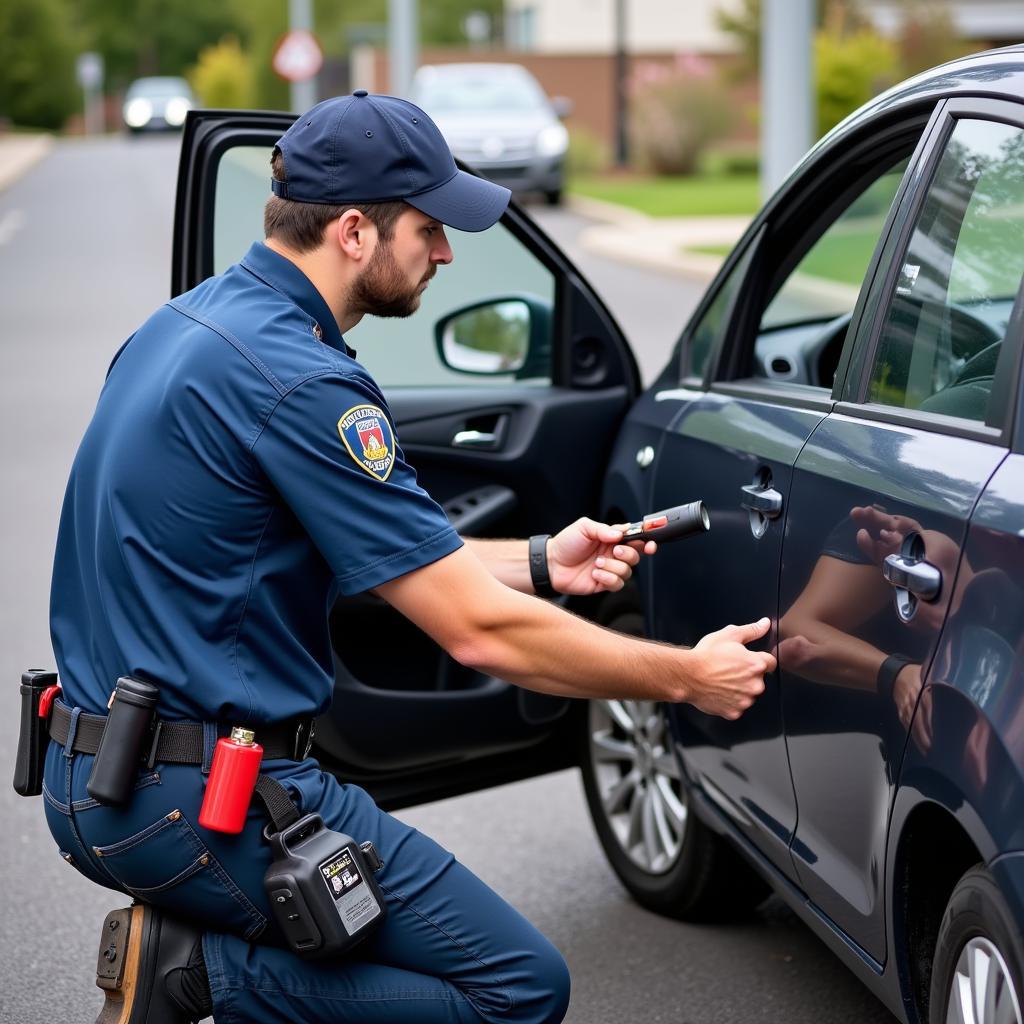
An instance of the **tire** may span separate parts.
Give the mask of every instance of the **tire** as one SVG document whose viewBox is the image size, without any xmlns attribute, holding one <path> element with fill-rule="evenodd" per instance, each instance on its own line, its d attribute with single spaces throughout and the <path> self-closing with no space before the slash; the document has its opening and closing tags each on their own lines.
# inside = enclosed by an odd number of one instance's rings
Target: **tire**
<svg viewBox="0 0 1024 1024">
<path fill-rule="evenodd" d="M 563 190 L 559 187 L 558 189 L 545 191 L 544 196 L 545 204 L 549 206 L 558 206 L 561 204 L 563 196 Z"/>
<path fill-rule="evenodd" d="M 654 702 L 594 701 L 581 719 L 585 724 L 580 760 L 587 803 L 600 844 L 612 868 L 635 900 L 646 908 L 666 916 L 693 921 L 730 920 L 747 914 L 768 895 L 769 887 L 730 844 L 688 812 L 689 795 L 661 706 Z M 634 610 L 620 614 L 607 622 L 609 628 L 632 635 L 644 635 L 643 617 Z"/>
<path fill-rule="evenodd" d="M 979 864 L 964 874 L 953 891 L 940 926 L 933 965 L 929 999 L 929 1023 L 936 1024 L 1022 1024 L 1022 996 L 1024 992 L 1024 945 L 1019 928 L 991 873 Z M 975 1001 L 982 990 L 988 995 L 980 1007 Z M 963 1012 L 962 1006 L 970 1008 L 974 1015 Z"/>
</svg>

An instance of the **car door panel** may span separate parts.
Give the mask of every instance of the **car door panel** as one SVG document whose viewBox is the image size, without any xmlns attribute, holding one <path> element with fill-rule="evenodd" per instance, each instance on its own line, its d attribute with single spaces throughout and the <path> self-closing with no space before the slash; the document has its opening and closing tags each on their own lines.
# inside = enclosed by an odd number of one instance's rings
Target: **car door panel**
<svg viewBox="0 0 1024 1024">
<path fill-rule="evenodd" d="M 654 510 L 698 498 L 706 502 L 712 530 L 685 545 L 665 546 L 651 567 L 654 635 L 671 642 L 689 644 L 728 624 L 751 622 L 765 616 L 778 620 L 778 577 L 792 468 L 803 445 L 825 413 L 820 410 L 788 407 L 755 398 L 711 392 L 686 405 L 664 435 L 651 498 Z M 717 803 L 777 866 L 790 870 L 788 847 L 796 824 L 796 810 L 785 745 L 778 680 L 769 674 L 765 692 L 737 722 L 706 715 L 687 705 L 672 706 L 670 714 L 676 735 L 686 751 L 686 764 Z M 779 514 L 772 519 L 743 506 L 754 503 L 747 488 L 779 494 Z M 753 647 L 771 650 L 772 635 Z"/>
<path fill-rule="evenodd" d="M 837 412 L 819 426 L 796 463 L 783 555 L 779 654 L 787 741 L 800 815 L 792 849 L 799 882 L 816 904 L 877 960 L 885 960 L 884 855 L 889 810 L 908 733 L 897 702 L 918 697 L 879 689 L 876 668 L 887 655 L 899 654 L 927 673 L 955 580 L 968 519 L 980 493 L 1005 454 L 1001 448 L 971 439 L 937 436 L 921 429 L 865 421 Z M 874 522 L 851 510 L 872 508 L 905 518 L 923 538 L 923 557 L 939 569 L 943 583 L 938 599 L 923 605 L 909 624 L 898 615 L 895 589 L 883 576 L 882 543 L 875 539 Z"/>
<path fill-rule="evenodd" d="M 495 231 L 530 290 L 529 304 L 545 313 L 538 321 L 551 340 L 528 360 L 531 379 L 468 377 L 440 364 L 431 317 L 422 309 L 404 350 L 392 346 L 394 322 L 376 321 L 360 327 L 354 340 L 370 359 L 394 417 L 397 441 L 421 482 L 468 535 L 508 537 L 555 531 L 583 514 L 596 515 L 603 472 L 617 430 L 640 386 L 636 363 L 609 312 L 560 251 L 513 203 Z M 337 601 L 329 616 L 336 671 L 334 707 L 317 725 L 317 752 L 332 771 L 363 783 L 389 806 L 450 794 L 565 766 L 575 758 L 569 738 L 570 701 L 529 692 L 458 664 L 432 641 L 372 594 Z M 263 197 L 269 194 L 269 152 L 294 117 L 264 112 L 204 111 L 190 113 L 183 135 L 172 265 L 172 293 L 179 293 L 239 258 L 260 228 Z M 495 262 L 470 259 L 463 272 L 476 301 L 510 297 L 509 273 L 495 274 Z M 458 301 L 459 261 L 431 291 L 434 308 Z M 380 371 L 395 369 L 402 386 L 387 381 Z M 418 383 L 422 367 L 428 368 L 426 383 Z"/>
</svg>

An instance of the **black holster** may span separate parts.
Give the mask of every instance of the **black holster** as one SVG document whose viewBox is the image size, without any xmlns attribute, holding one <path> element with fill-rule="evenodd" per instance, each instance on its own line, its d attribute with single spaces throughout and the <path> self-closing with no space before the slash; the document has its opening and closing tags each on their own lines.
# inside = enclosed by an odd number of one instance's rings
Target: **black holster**
<svg viewBox="0 0 1024 1024">
<path fill-rule="evenodd" d="M 58 683 L 56 672 L 34 669 L 22 674 L 21 681 L 20 729 L 13 784 L 15 791 L 23 796 L 35 796 L 41 794 L 45 757 L 49 742 L 48 725 L 48 716 L 40 717 L 40 702 L 44 692 Z"/>
</svg>

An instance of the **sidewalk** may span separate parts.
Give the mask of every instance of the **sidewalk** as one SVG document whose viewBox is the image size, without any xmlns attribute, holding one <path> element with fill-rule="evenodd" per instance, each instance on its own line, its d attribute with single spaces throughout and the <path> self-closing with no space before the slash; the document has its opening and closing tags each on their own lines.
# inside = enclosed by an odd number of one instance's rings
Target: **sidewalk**
<svg viewBox="0 0 1024 1024">
<path fill-rule="evenodd" d="M 653 218 L 632 209 L 585 197 L 569 195 L 567 203 L 573 212 L 599 222 L 581 233 L 579 242 L 587 251 L 604 257 L 680 274 L 704 282 L 710 281 L 722 263 L 724 256 L 686 251 L 689 247 L 707 245 L 733 245 L 740 237 L 752 218 L 745 216 L 725 216 Z"/>
<path fill-rule="evenodd" d="M 17 180 L 48 153 L 54 144 L 53 136 L 45 134 L 31 134 L 1 133 L 0 138 L 0 192 L 2 192 Z"/>
</svg>

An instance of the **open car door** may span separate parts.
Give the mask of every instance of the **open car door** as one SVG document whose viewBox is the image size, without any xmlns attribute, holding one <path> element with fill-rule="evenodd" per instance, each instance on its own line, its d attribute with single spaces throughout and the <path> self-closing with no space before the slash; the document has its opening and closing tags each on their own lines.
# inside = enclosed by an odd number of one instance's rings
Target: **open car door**
<svg viewBox="0 0 1024 1024">
<path fill-rule="evenodd" d="M 444 506 L 454 526 L 465 536 L 519 537 L 556 531 L 581 515 L 596 515 L 606 461 L 620 423 L 640 387 L 635 361 L 611 315 L 560 250 L 514 203 L 495 227 L 477 235 L 448 230 L 456 262 L 435 277 L 418 313 L 406 321 L 368 318 L 345 338 L 383 389 L 393 412 L 398 440 L 424 487 Z M 573 701 L 532 693 L 459 665 L 419 630 L 374 595 L 339 600 L 330 617 L 336 672 L 333 708 L 317 723 L 315 750 L 326 769 L 364 786 L 389 808 L 539 774 L 575 763 L 570 720 L 577 710 Z M 241 259 L 252 240 L 262 238 L 262 211 L 269 191 L 272 146 L 295 119 L 288 113 L 193 110 L 185 123 L 177 193 L 171 291 L 175 296 Z"/>
</svg>

